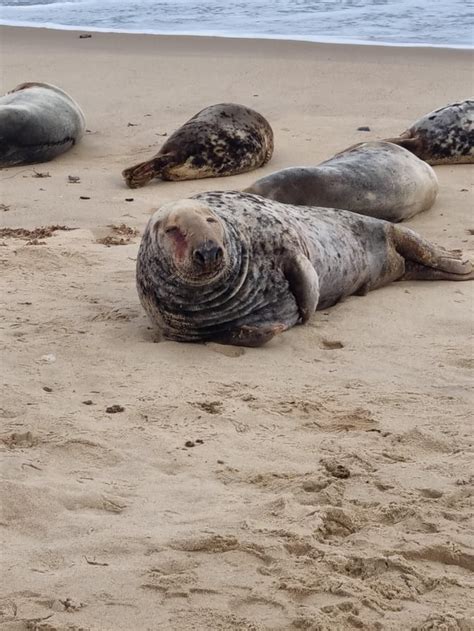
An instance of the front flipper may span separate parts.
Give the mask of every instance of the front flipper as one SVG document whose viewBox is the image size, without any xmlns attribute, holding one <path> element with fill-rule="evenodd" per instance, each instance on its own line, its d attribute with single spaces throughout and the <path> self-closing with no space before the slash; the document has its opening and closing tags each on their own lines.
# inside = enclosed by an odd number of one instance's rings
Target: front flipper
<svg viewBox="0 0 474 631">
<path fill-rule="evenodd" d="M 294 296 L 298 307 L 302 324 L 306 323 L 316 310 L 320 295 L 319 286 L 319 279 L 315 269 L 308 258 L 301 254 L 297 254 L 288 258 L 285 263 L 283 269 L 284 274 L 289 284 L 289 289 Z"/>
<path fill-rule="evenodd" d="M 244 325 L 236 329 L 229 331 L 228 334 L 222 335 L 212 341 L 222 344 L 226 344 L 238 346 L 253 347 L 258 347 L 263 345 L 270 341 L 274 336 L 288 329 L 287 325 L 279 323 L 268 325 Z"/>
</svg>

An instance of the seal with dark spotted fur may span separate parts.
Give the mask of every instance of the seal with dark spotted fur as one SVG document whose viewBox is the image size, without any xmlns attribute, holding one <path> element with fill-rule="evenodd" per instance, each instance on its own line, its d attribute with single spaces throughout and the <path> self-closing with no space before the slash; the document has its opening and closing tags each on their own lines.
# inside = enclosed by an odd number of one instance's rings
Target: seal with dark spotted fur
<svg viewBox="0 0 474 631">
<path fill-rule="evenodd" d="M 0 99 L 0 167 L 46 162 L 67 151 L 79 141 L 85 130 L 85 121 L 83 113 L 79 106 L 66 92 L 55 86 L 45 83 L 30 82 L 19 85 Z"/>
<path fill-rule="evenodd" d="M 134 188 L 143 186 L 154 178 L 174 181 L 226 176 L 247 172 L 262 166 L 270 160 L 273 152 L 273 131 L 267 120 L 254 110 L 238 104 L 225 103 L 210 106 L 203 109 L 172 134 L 159 151 L 152 159 L 124 170 L 122 174 L 128 186 Z"/>
<path fill-rule="evenodd" d="M 408 151 L 391 143 L 380 141 L 373 141 L 358 144 L 338 154 L 316 167 L 291 167 L 273 173 L 258 180 L 244 191 L 287 204 L 339 208 L 394 222 L 398 222 L 430 208 L 434 203 L 438 190 L 438 180 L 432 168 Z"/>
<path fill-rule="evenodd" d="M 184 342 L 210 341 L 245 346 L 260 346 L 277 334 L 299 323 L 305 323 L 317 309 L 324 309 L 353 294 L 363 294 L 398 279 L 451 280 L 472 280 L 474 276 L 471 263 L 463 259 L 460 251 L 447 251 L 427 241 L 408 228 L 343 210 L 287 205 L 242 192 L 209 192 L 165 205 L 152 216 L 144 232 L 137 259 L 137 288 L 142 305 L 152 321 L 168 339 Z"/>
<path fill-rule="evenodd" d="M 464 163 L 474 163 L 474 100 L 470 99 L 458 103 L 454 103 L 431 112 L 417 121 L 397 138 L 391 138 L 386 140 L 397 144 L 409 150 L 421 159 L 432 165 Z"/>
</svg>

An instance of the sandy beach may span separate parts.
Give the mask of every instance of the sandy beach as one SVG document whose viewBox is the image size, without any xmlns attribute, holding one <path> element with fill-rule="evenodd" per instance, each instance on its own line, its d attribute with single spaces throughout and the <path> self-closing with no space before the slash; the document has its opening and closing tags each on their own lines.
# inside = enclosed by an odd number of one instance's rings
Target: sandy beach
<svg viewBox="0 0 474 631">
<path fill-rule="evenodd" d="M 159 342 L 138 301 L 133 274 L 140 235 L 154 207 L 205 190 L 241 190 L 263 175 L 289 165 L 314 165 L 356 142 L 393 136 L 429 110 L 473 95 L 472 51 L 331 45 L 283 41 L 103 34 L 81 39 L 78 32 L 1 27 L 1 94 L 24 81 L 46 81 L 62 87 L 80 103 L 86 115 L 88 133 L 72 151 L 47 164 L 0 170 L 1 227 L 33 229 L 57 225 L 72 229 L 0 237 L 1 431 L 0 525 L 2 533 L 0 611 L 1 631 L 229 630 L 264 631 L 414 630 L 467 631 L 474 628 L 472 601 L 474 550 L 472 522 L 473 283 L 400 282 L 317 313 L 307 326 L 294 328 L 260 349 Z M 255 108 L 269 120 L 275 132 L 275 156 L 263 169 L 240 176 L 175 183 L 156 182 L 133 192 L 124 186 L 121 169 L 154 155 L 170 133 L 206 105 L 232 100 Z M 448 248 L 462 248 L 474 258 L 473 167 L 461 165 L 435 167 L 441 189 L 434 208 L 408 222 L 418 232 Z"/>
</svg>

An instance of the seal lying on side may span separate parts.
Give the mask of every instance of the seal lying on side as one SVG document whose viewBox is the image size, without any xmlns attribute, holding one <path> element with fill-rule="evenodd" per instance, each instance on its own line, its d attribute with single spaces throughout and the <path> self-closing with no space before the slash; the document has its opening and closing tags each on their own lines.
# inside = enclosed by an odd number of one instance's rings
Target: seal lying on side
<svg viewBox="0 0 474 631">
<path fill-rule="evenodd" d="M 184 180 L 233 175 L 253 170 L 269 162 L 273 152 L 273 131 L 266 119 L 254 110 L 237 104 L 225 103 L 207 107 L 198 113 L 171 135 L 157 154 L 150 160 L 124 170 L 122 174 L 128 186 L 132 188 L 143 186 L 155 177 L 165 180 Z"/>
<path fill-rule="evenodd" d="M 19 85 L 0 99 L 0 168 L 24 164 L 30 164 L 48 161 L 65 152 L 78 142 L 85 130 L 85 119 L 80 107 L 66 92 L 55 86 L 45 83 L 30 82 Z"/>
<path fill-rule="evenodd" d="M 454 103 L 431 112 L 414 123 L 411 127 L 396 138 L 387 139 L 387 141 L 397 144 L 411 151 L 421 159 L 432 165 L 443 164 L 474 163 L 474 100 L 466 100 L 458 103 Z"/>
<path fill-rule="evenodd" d="M 165 205 L 152 216 L 144 232 L 137 259 L 137 287 L 142 306 L 167 339 L 185 342 L 211 341 L 244 346 L 259 346 L 295 324 L 307 322 L 316 309 L 324 309 L 352 294 L 363 294 L 397 279 L 470 280 L 474 278 L 471 262 L 462 260 L 460 251 L 447 251 L 428 242 L 409 229 L 380 220 L 341 210 L 291 206 L 238 192 L 209 192 Z"/>
<path fill-rule="evenodd" d="M 244 191 L 287 204 L 339 208 L 390 221 L 397 222 L 430 208 L 434 203 L 438 190 L 438 180 L 432 168 L 409 152 L 393 144 L 381 141 L 372 141 L 356 145 L 338 154 L 316 167 L 293 167 L 280 170 L 258 180 Z"/>
</svg>

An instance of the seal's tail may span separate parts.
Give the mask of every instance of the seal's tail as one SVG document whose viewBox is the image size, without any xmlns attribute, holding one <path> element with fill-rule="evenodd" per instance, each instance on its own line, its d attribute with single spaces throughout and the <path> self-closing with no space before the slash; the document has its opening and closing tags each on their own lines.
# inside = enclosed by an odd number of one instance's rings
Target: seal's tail
<svg viewBox="0 0 474 631">
<path fill-rule="evenodd" d="M 165 168 L 171 166 L 174 162 L 172 154 L 163 154 L 124 170 L 122 174 L 128 187 L 133 189 L 144 186 L 152 179 L 162 177 Z"/>
<path fill-rule="evenodd" d="M 413 231 L 405 227 L 399 226 L 392 226 L 395 249 L 405 260 L 405 273 L 401 280 L 454 280 L 459 281 L 474 280 L 474 274 L 473 263 L 464 256 L 461 250 L 447 250 L 429 242 Z"/>
</svg>

